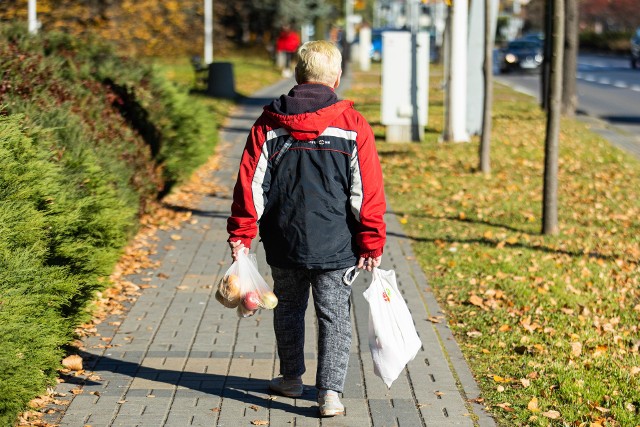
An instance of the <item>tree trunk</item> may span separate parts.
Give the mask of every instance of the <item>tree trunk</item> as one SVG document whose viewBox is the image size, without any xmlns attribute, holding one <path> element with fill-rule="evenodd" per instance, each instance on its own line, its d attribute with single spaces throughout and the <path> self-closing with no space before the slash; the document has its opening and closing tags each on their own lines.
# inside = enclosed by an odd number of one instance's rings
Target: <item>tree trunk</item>
<svg viewBox="0 0 640 427">
<path fill-rule="evenodd" d="M 565 37 L 564 46 L 562 106 L 561 111 L 564 116 L 574 117 L 578 103 L 576 82 L 577 60 L 577 54 L 579 46 L 578 33 L 578 17 L 579 13 L 578 6 L 578 0 L 565 0 L 566 9 L 565 10 Z"/>
<path fill-rule="evenodd" d="M 543 193 L 543 216 L 542 233 L 546 235 L 556 234 L 558 230 L 558 206 L 557 199 L 558 177 L 558 144 L 560 128 L 560 108 L 562 93 L 562 73 L 564 46 L 564 0 L 552 0 L 553 4 L 553 18 L 552 55 L 550 63 L 549 88 L 549 101 L 547 119 L 545 150 L 544 188 Z"/>
<path fill-rule="evenodd" d="M 545 0 L 544 11 L 544 31 L 543 60 L 542 69 L 540 75 L 541 80 L 540 89 L 541 90 L 540 97 L 540 107 L 544 110 L 548 110 L 549 98 L 549 83 L 550 65 L 552 53 L 553 15 L 553 0 Z"/>
<path fill-rule="evenodd" d="M 480 144 L 480 153 L 479 170 L 485 174 L 490 174 L 491 170 L 490 159 L 490 141 L 492 125 L 491 116 L 492 118 L 493 64 L 493 38 L 491 32 L 492 28 L 491 5 L 491 0 L 484 0 L 484 40 L 485 54 L 483 67 L 484 73 L 484 92 L 483 113 L 482 132 Z"/>
</svg>

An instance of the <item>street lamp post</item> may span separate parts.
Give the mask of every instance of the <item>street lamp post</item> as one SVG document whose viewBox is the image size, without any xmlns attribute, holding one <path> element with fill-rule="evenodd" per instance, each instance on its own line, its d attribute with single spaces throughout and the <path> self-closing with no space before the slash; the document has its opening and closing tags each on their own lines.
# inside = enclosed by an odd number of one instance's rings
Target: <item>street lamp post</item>
<svg viewBox="0 0 640 427">
<path fill-rule="evenodd" d="M 38 30 L 38 25 L 36 9 L 36 0 L 28 0 L 28 29 L 29 33 L 33 34 L 37 34 Z"/>
<path fill-rule="evenodd" d="M 213 9 L 212 0 L 204 0 L 204 61 L 205 65 L 211 64 L 213 61 Z"/>
</svg>

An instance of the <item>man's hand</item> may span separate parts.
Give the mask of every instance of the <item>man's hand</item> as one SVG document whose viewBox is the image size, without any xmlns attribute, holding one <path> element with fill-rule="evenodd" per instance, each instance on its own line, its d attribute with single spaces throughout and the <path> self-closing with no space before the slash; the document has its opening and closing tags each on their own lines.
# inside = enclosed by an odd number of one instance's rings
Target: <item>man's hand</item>
<svg viewBox="0 0 640 427">
<path fill-rule="evenodd" d="M 360 257 L 357 266 L 358 269 L 365 269 L 368 271 L 372 271 L 374 267 L 379 267 L 381 263 L 381 256 L 379 256 L 374 258 L 370 257 Z"/>
<path fill-rule="evenodd" d="M 244 253 L 247 254 L 249 253 L 249 249 L 244 246 L 241 242 L 240 240 L 233 242 L 229 242 L 229 245 L 231 249 L 231 254 L 233 261 L 237 261 L 238 253 L 242 250 L 244 250 Z"/>
</svg>

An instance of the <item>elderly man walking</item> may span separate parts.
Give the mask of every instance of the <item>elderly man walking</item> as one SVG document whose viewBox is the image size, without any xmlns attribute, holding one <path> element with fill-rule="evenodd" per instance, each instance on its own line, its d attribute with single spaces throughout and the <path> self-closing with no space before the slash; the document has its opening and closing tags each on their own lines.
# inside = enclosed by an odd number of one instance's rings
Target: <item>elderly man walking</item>
<svg viewBox="0 0 640 427">
<path fill-rule="evenodd" d="M 318 325 L 318 359 L 315 385 L 318 390 L 320 416 L 344 415 L 344 408 L 339 398 L 345 383 L 351 342 L 350 301 L 351 287 L 344 284 L 342 278 L 348 268 L 355 265 L 369 270 L 380 265 L 386 235 L 384 219 L 385 201 L 381 169 L 371 128 L 363 116 L 353 108 L 353 102 L 338 99 L 334 91 L 341 82 L 341 54 L 334 44 L 326 41 L 310 41 L 299 47 L 295 76 L 297 85 L 267 106 L 250 131 L 242 157 L 227 228 L 233 259 L 242 250 L 247 251 L 259 231 L 274 281 L 274 291 L 280 301 L 274 312 L 274 324 L 281 375 L 270 382 L 270 389 L 286 396 L 297 397 L 303 394 L 302 376 L 305 371 L 304 354 L 304 318 L 311 289 Z"/>
</svg>

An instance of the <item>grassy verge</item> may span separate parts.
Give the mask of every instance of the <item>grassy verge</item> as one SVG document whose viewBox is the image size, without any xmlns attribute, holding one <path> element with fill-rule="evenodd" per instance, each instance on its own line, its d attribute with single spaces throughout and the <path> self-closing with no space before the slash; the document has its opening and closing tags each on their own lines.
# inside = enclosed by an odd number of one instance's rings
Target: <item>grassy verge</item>
<svg viewBox="0 0 640 427">
<path fill-rule="evenodd" d="M 540 236 L 545 117 L 532 99 L 501 86 L 496 86 L 491 153 L 493 172 L 490 177 L 477 173 L 478 144 L 438 144 L 443 122 L 441 70 L 432 67 L 429 122 L 424 143 L 389 144 L 381 141 L 377 144 L 383 166 L 387 196 L 400 219 L 454 333 L 482 389 L 484 402 L 502 425 L 636 426 L 640 424 L 640 321 L 640 180 L 640 163 L 591 132 L 585 124 L 563 119 L 560 140 L 560 233 L 554 237 Z M 379 73 L 356 73 L 348 95 L 371 122 L 377 137 L 383 138 L 384 129 L 379 122 Z"/>
</svg>

